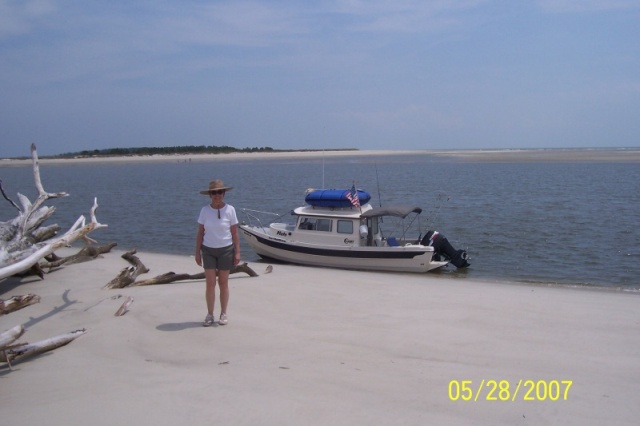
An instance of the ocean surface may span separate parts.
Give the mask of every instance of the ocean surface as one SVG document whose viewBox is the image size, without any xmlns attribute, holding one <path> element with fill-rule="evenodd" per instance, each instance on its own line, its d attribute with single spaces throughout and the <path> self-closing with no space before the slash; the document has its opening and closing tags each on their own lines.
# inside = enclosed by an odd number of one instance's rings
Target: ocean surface
<svg viewBox="0 0 640 426">
<path fill-rule="evenodd" d="M 365 156 L 300 159 L 254 159 L 199 161 L 140 162 L 57 165 L 41 165 L 40 172 L 45 191 L 70 193 L 68 197 L 48 201 L 58 209 L 48 224 L 57 223 L 66 229 L 81 215 L 88 216 L 94 197 L 98 200 L 97 220 L 109 226 L 90 235 L 100 243 L 117 242 L 118 248 L 192 256 L 194 251 L 198 212 L 209 200 L 198 193 L 217 177 L 235 189 L 227 193 L 225 200 L 236 208 L 241 221 L 247 218 L 239 210 L 246 208 L 283 214 L 302 204 L 306 188 L 349 188 L 355 179 L 356 186 L 371 193 L 373 205 L 399 203 L 423 206 L 422 229 L 437 229 L 457 248 L 467 249 L 472 267 L 458 271 L 454 266 L 427 274 L 445 280 L 450 278 L 613 288 L 640 291 L 640 165 L 636 163 L 596 162 L 488 162 L 422 155 Z M 6 194 L 15 201 L 19 191 L 34 201 L 36 195 L 31 166 L 0 166 L 0 178 Z M 17 213 L 4 198 L 0 203 L 0 221 L 10 220 Z M 261 261 L 242 240 L 242 260 L 253 262 Z"/>
</svg>

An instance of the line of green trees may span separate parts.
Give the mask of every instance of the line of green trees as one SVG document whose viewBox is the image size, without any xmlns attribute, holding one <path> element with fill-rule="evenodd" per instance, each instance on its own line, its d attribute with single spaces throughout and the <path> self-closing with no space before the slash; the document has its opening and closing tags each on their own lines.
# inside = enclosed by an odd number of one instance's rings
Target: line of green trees
<svg viewBox="0 0 640 426">
<path fill-rule="evenodd" d="M 162 147 L 147 147 L 115 148 L 88 150 L 66 153 L 47 157 L 50 158 L 67 158 L 90 157 L 136 156 L 186 154 L 214 154 L 237 153 L 274 152 L 312 152 L 323 151 L 320 149 L 293 149 L 285 150 L 268 147 L 237 148 L 228 146 L 203 146 L 184 146 Z M 333 151 L 349 151 L 358 150 L 355 148 L 346 148 L 338 149 L 332 148 Z"/>
<path fill-rule="evenodd" d="M 124 156 L 170 155 L 175 154 L 213 154 L 236 153 L 267 152 L 273 152 L 280 151 L 269 147 L 237 148 L 229 146 L 203 146 L 183 146 L 161 147 L 145 147 L 117 148 L 86 150 L 76 152 L 66 153 L 55 156 L 57 158 L 95 157 Z"/>
</svg>

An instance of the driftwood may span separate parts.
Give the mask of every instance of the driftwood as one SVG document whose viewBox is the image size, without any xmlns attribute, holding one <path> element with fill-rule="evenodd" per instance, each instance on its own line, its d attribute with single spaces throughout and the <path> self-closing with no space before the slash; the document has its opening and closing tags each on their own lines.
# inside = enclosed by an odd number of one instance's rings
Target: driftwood
<svg viewBox="0 0 640 426">
<path fill-rule="evenodd" d="M 4 351 L 8 347 L 16 340 L 21 337 L 25 330 L 22 325 L 18 325 L 0 334 L 0 351 Z"/>
<path fill-rule="evenodd" d="M 90 212 L 91 223 L 86 223 L 85 216 L 80 216 L 68 231 L 58 237 L 53 237 L 57 232 L 57 224 L 44 228 L 39 227 L 54 214 L 56 208 L 43 206 L 44 202 L 50 199 L 69 196 L 66 192 L 50 193 L 45 191 L 40 178 L 39 163 L 36 148 L 32 143 L 31 148 L 34 182 L 39 196 L 33 203 L 24 195 L 18 194 L 21 207 L 7 196 L 0 183 L 0 190 L 3 196 L 18 212 L 18 216 L 7 222 L 0 222 L 0 279 L 5 278 L 29 270 L 41 260 L 47 256 L 79 239 L 83 239 L 86 244 L 94 243 L 87 235 L 96 229 L 108 226 L 98 222 L 94 213 L 98 206 L 96 198 Z"/>
<path fill-rule="evenodd" d="M 12 362 L 20 361 L 26 358 L 40 354 L 58 348 L 67 344 L 87 332 L 83 329 L 74 331 L 61 335 L 50 338 L 31 344 L 18 344 L 0 351 L 0 362 L 7 362 L 10 366 Z"/>
<path fill-rule="evenodd" d="M 192 280 L 200 280 L 205 278 L 204 273 L 190 274 L 178 274 L 173 272 L 169 272 L 149 279 L 137 281 L 131 284 L 130 287 L 137 286 L 141 286 L 161 284 L 167 284 L 172 283 L 177 281 Z"/>
<path fill-rule="evenodd" d="M 34 264 L 31 268 L 13 275 L 19 277 L 26 277 L 35 275 L 43 279 L 45 274 L 44 268 L 48 269 L 47 273 L 54 269 L 63 265 L 80 263 L 93 260 L 101 254 L 107 253 L 118 244 L 114 242 L 99 247 L 89 246 L 85 246 L 76 253 L 72 255 L 64 257 L 60 257 L 53 253 L 48 255 L 39 263 Z"/>
<path fill-rule="evenodd" d="M 236 265 L 231 269 L 230 274 L 239 273 L 245 273 L 249 275 L 251 277 L 257 277 L 258 275 L 254 270 L 250 268 L 246 262 L 244 262 L 244 263 Z"/>
<path fill-rule="evenodd" d="M 185 274 L 187 273 L 180 274 L 173 272 L 169 272 L 149 279 L 137 281 L 129 285 L 132 287 L 135 286 L 141 286 L 163 284 L 167 284 L 179 281 L 192 280 L 200 280 L 205 278 L 204 272 L 193 274 Z M 236 273 L 245 273 L 252 277 L 259 276 L 253 269 L 248 266 L 248 263 L 245 262 L 234 266 L 230 272 L 231 274 Z"/>
<path fill-rule="evenodd" d="M 136 255 L 135 257 L 136 250 L 134 249 L 123 254 L 121 257 L 129 262 L 132 266 L 122 269 L 119 274 L 104 287 L 108 289 L 119 288 L 123 288 L 128 286 L 135 282 L 137 276 L 143 273 L 149 272 L 149 270 L 140 260 Z"/>
<path fill-rule="evenodd" d="M 129 306 L 133 303 L 134 299 L 130 295 L 127 299 L 116 312 L 114 315 L 117 316 L 121 316 L 125 314 L 128 310 Z"/>
<path fill-rule="evenodd" d="M 15 277 L 23 278 L 24 277 L 33 276 L 37 276 L 41 278 L 42 279 L 44 279 L 44 274 L 45 274 L 39 263 L 36 263 L 28 269 L 18 273 L 14 274 Z"/>
<path fill-rule="evenodd" d="M 8 257 L 0 269 L 0 279 L 8 277 L 31 268 L 43 258 L 59 249 L 70 245 L 73 241 L 84 237 L 95 229 L 106 226 L 98 223 L 95 218 L 95 210 L 98 207 L 95 201 L 91 213 L 92 220 L 90 224 L 85 224 L 85 219 L 82 215 L 67 233 L 51 242 L 36 244 L 27 249 L 14 253 L 7 253 Z"/>
<path fill-rule="evenodd" d="M 122 258 L 126 259 L 132 266 L 125 268 L 112 280 L 103 287 L 108 289 L 161 284 L 169 284 L 177 281 L 194 280 L 198 280 L 206 278 L 204 272 L 192 274 L 168 272 L 149 279 L 136 281 L 137 276 L 150 271 L 140 260 L 135 254 L 136 250 L 134 249 L 122 255 Z M 245 273 L 254 278 L 259 275 L 244 262 L 233 267 L 230 273 Z"/>
<path fill-rule="evenodd" d="M 46 258 L 47 262 L 40 265 L 42 267 L 51 269 L 62 266 L 64 264 L 71 264 L 80 263 L 92 260 L 98 257 L 99 255 L 110 252 L 118 243 L 113 242 L 99 247 L 91 246 L 85 246 L 76 253 L 66 257 L 58 257 L 54 252 Z"/>
<path fill-rule="evenodd" d="M 0 316 L 8 314 L 16 311 L 26 307 L 40 302 L 40 297 L 34 294 L 28 294 L 26 295 L 14 296 L 6 300 L 0 299 Z"/>
<path fill-rule="evenodd" d="M 21 337 L 25 330 L 22 325 L 17 325 L 11 329 L 4 332 L 0 335 L 0 356 L 4 356 L 10 368 L 12 367 L 8 357 L 7 359 L 7 351 L 15 348 L 21 346 L 20 344 L 16 345 L 11 344 L 20 337 Z"/>
</svg>

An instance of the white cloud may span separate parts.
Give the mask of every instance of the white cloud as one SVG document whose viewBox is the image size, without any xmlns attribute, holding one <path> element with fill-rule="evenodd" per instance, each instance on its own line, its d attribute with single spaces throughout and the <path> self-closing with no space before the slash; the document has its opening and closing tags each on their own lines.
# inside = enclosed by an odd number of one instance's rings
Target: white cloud
<svg viewBox="0 0 640 426">
<path fill-rule="evenodd" d="M 225 2 L 191 8 L 183 10 L 179 7 L 164 14 L 162 18 L 150 22 L 146 29 L 150 31 L 149 36 L 160 35 L 162 39 L 179 43 L 199 45 L 215 45 L 252 47 L 265 46 L 284 42 L 307 31 L 299 22 L 294 11 L 263 2 Z"/>
<path fill-rule="evenodd" d="M 25 1 L 7 0 L 0 0 L 0 40 L 13 36 L 25 34 L 37 27 L 39 19 L 48 15 L 56 9 L 50 0 L 29 0 Z"/>
<path fill-rule="evenodd" d="M 598 12 L 610 10 L 615 10 L 636 9 L 640 8 L 640 4 L 635 0 L 538 0 L 538 4 L 541 9 L 548 12 L 555 13 L 595 12 Z"/>
<path fill-rule="evenodd" d="M 526 127 L 531 139 L 566 128 L 569 133 L 574 127 L 563 110 L 571 111 L 592 99 L 608 99 L 606 108 L 596 101 L 589 115 L 596 122 L 604 112 L 612 129 L 626 124 L 628 111 L 637 110 L 637 35 L 632 14 L 615 10 L 634 7 L 634 2 L 619 0 L 540 0 L 536 3 L 482 0 L 320 0 L 316 1 L 274 0 L 207 1 L 197 0 L 96 1 L 76 0 L 0 0 L 0 88 L 3 98 L 0 126 L 4 138 L 22 139 L 26 128 L 52 138 L 58 131 L 60 140 L 99 135 L 106 141 L 114 138 L 110 130 L 115 122 L 131 120 L 137 132 L 120 130 L 121 145 L 161 139 L 162 129 L 189 128 L 194 140 L 206 140 L 216 128 L 229 129 L 229 137 L 242 146 L 263 139 L 273 146 L 315 138 L 353 145 L 358 140 L 361 148 L 392 139 L 406 147 L 438 132 L 438 140 L 478 140 L 493 144 L 496 133 L 508 143 Z M 559 29 L 552 13 L 566 12 Z M 607 18 L 596 21 L 584 11 Z"/>
<path fill-rule="evenodd" d="M 408 33 L 433 32 L 458 27 L 463 23 L 461 13 L 475 9 L 487 0 L 438 0 L 434 1 L 408 0 L 389 1 L 383 0 L 370 1 L 358 0 L 349 0 L 338 4 L 337 11 L 353 19 L 351 28 L 358 31 L 377 32 Z"/>
</svg>

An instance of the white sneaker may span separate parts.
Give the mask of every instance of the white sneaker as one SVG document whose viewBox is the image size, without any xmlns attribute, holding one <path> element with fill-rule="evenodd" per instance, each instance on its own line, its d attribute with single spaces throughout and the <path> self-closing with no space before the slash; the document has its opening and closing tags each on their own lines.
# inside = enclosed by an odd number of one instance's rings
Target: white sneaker
<svg viewBox="0 0 640 426">
<path fill-rule="evenodd" d="M 220 324 L 218 325 L 226 325 L 228 322 L 227 317 L 225 313 L 221 313 L 218 323 Z"/>
<path fill-rule="evenodd" d="M 213 325 L 215 321 L 213 316 L 212 314 L 208 314 L 205 319 L 203 323 L 203 324 L 204 327 L 208 327 Z"/>
</svg>

